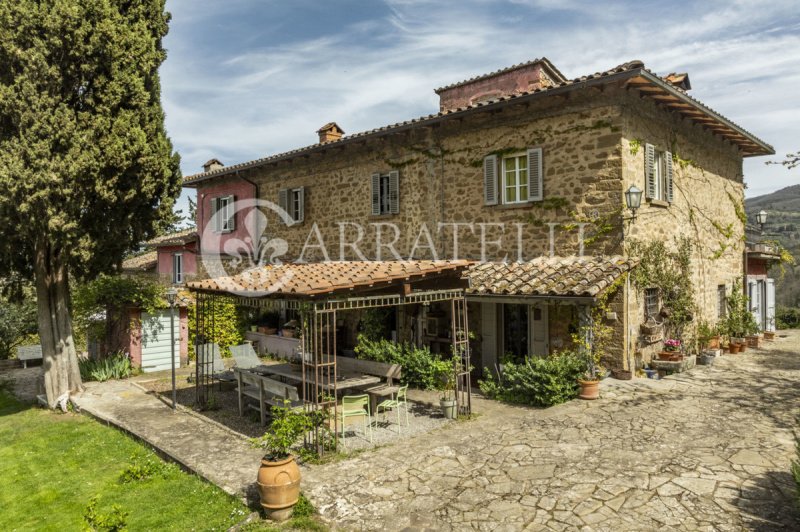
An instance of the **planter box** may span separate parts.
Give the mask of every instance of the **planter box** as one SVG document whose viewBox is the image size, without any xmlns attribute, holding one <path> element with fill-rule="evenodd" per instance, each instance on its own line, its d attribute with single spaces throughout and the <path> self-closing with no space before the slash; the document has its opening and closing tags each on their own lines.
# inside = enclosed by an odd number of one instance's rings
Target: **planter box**
<svg viewBox="0 0 800 532">
<path fill-rule="evenodd" d="M 758 348 L 759 347 L 760 337 L 757 335 L 746 336 L 746 342 L 748 347 L 754 348 Z"/>
</svg>

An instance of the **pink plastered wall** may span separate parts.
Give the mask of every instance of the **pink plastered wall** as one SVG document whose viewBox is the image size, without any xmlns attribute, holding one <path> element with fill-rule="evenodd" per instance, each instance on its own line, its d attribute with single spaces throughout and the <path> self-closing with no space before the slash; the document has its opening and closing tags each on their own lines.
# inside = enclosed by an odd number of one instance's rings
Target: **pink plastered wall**
<svg viewBox="0 0 800 532">
<path fill-rule="evenodd" d="M 197 190 L 197 226 L 201 241 L 200 249 L 202 253 L 225 253 L 225 244 L 231 240 L 244 240 L 250 237 L 254 229 L 246 227 L 248 221 L 252 225 L 254 221 L 252 216 L 248 216 L 253 210 L 252 206 L 243 207 L 240 202 L 254 199 L 255 190 L 253 185 L 241 179 L 234 177 L 220 181 L 216 181 L 209 186 L 199 186 Z M 235 229 L 227 233 L 220 233 L 213 231 L 211 224 L 213 214 L 212 209 L 212 198 L 233 195 L 237 204 L 235 206 Z"/>
</svg>

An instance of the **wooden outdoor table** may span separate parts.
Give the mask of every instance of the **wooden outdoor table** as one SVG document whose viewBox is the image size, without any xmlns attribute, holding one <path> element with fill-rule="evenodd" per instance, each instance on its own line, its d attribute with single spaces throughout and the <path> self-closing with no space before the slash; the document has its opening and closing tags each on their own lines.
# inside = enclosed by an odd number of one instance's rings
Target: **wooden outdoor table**
<svg viewBox="0 0 800 532">
<path fill-rule="evenodd" d="M 298 365 L 288 364 L 264 365 L 253 369 L 255 372 L 266 375 L 272 375 L 284 378 L 288 381 L 299 383 L 303 382 L 303 371 Z M 335 386 L 337 390 L 342 390 L 379 383 L 381 381 L 380 377 L 360 374 L 341 373 L 337 375 Z M 306 382 L 313 383 L 314 373 L 310 371 L 306 371 Z M 322 388 L 327 391 L 332 391 L 334 388 L 334 382 L 323 384 Z"/>
</svg>

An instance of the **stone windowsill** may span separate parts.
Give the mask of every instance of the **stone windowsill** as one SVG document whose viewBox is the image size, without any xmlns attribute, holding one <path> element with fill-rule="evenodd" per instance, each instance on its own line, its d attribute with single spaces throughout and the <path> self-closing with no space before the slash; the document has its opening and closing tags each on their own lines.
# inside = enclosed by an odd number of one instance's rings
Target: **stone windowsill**
<svg viewBox="0 0 800 532">
<path fill-rule="evenodd" d="M 647 201 L 651 207 L 652 206 L 662 208 L 668 208 L 670 207 L 670 203 L 666 201 L 655 199 L 651 199 Z"/>
</svg>

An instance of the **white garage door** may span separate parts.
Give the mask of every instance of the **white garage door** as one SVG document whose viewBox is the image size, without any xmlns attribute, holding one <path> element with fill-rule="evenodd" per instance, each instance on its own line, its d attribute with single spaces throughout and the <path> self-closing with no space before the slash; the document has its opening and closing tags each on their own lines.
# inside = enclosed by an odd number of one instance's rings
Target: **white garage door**
<svg viewBox="0 0 800 532">
<path fill-rule="evenodd" d="M 144 372 L 150 372 L 171 369 L 170 326 L 170 312 L 166 310 L 151 314 L 142 312 L 142 368 Z M 180 322 L 176 311 L 175 322 L 175 347 L 176 367 L 180 367 Z"/>
</svg>

